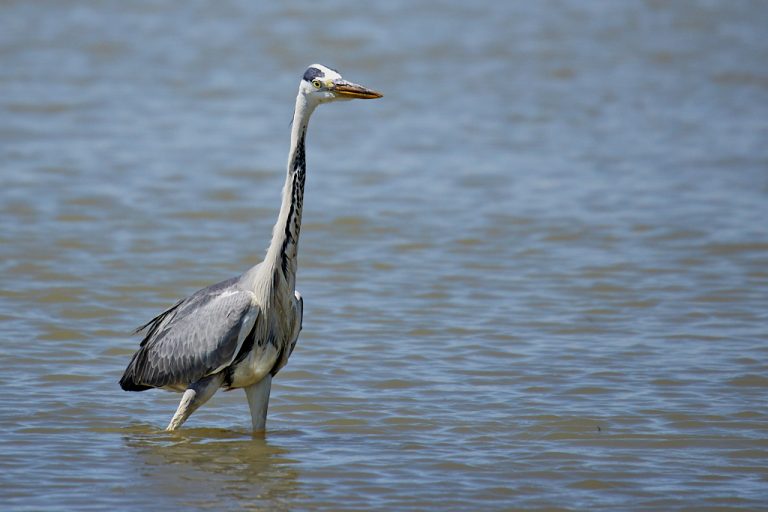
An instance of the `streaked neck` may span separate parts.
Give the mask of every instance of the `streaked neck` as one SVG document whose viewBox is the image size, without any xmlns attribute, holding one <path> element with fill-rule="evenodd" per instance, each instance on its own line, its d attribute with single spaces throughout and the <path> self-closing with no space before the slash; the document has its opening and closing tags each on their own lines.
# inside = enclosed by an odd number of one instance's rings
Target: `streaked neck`
<svg viewBox="0 0 768 512">
<path fill-rule="evenodd" d="M 271 272 L 275 273 L 275 278 L 282 277 L 288 285 L 291 290 L 295 290 L 295 278 L 297 267 L 298 244 L 300 232 L 303 206 L 304 190 L 306 176 L 305 141 L 307 126 L 315 105 L 308 103 L 303 95 L 299 93 L 296 100 L 296 105 L 291 128 L 291 139 L 286 178 L 282 193 L 281 206 L 277 221 L 273 229 L 272 239 L 264 262 Z"/>
</svg>

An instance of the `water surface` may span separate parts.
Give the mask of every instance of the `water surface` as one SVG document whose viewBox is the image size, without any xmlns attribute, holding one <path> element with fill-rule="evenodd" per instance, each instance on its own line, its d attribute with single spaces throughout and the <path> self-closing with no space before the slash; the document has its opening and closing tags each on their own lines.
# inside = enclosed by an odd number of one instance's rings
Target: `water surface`
<svg viewBox="0 0 768 512">
<path fill-rule="evenodd" d="M 756 510 L 768 502 L 768 70 L 768 7 L 762 2 L 391 2 L 366 5 L 338 0 L 263 7 L 251 2 L 4 2 L 0 8 L 0 355 L 3 365 L 0 410 L 0 500 L 4 510 L 318 510 Z M 261 259 L 278 209 L 295 89 L 306 65 L 325 63 L 386 94 L 382 100 L 321 106 L 309 127 L 307 184 L 298 286 L 306 300 L 304 330 L 291 361 L 274 382 L 267 437 L 253 439 L 243 392 L 219 393 L 176 434 L 163 433 L 179 395 L 161 392 L 123 393 L 116 383 L 139 341 L 129 333 L 183 295 L 241 272 Z"/>
</svg>

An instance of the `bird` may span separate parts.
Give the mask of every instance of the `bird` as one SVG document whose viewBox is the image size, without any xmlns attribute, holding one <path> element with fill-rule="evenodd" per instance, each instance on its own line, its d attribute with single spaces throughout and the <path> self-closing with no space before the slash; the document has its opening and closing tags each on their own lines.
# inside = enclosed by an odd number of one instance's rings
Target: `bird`
<svg viewBox="0 0 768 512">
<path fill-rule="evenodd" d="M 287 170 L 278 217 L 264 259 L 240 275 L 199 290 L 170 307 L 136 330 L 143 338 L 118 383 L 124 391 L 141 391 L 157 388 L 183 393 L 179 405 L 165 430 L 175 431 L 219 390 L 244 389 L 249 406 L 253 432 L 265 432 L 272 378 L 288 363 L 302 329 L 304 302 L 296 287 L 297 255 L 302 215 L 306 174 L 305 142 L 310 116 L 320 104 L 344 100 L 381 98 L 382 94 L 361 85 L 345 80 L 338 71 L 320 64 L 311 64 L 300 79 L 291 128 Z"/>
</svg>

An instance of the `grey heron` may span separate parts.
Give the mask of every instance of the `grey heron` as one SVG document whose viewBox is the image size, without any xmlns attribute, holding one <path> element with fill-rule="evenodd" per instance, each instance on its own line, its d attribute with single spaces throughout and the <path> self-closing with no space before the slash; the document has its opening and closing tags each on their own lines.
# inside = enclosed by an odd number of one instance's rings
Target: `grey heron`
<svg viewBox="0 0 768 512">
<path fill-rule="evenodd" d="M 155 317 L 136 331 L 144 336 L 139 349 L 133 356 L 120 381 L 123 390 L 134 391 L 161 388 L 183 393 L 180 403 L 166 430 L 175 431 L 220 388 L 230 389 L 243 388 L 248 402 L 254 431 L 264 431 L 272 379 L 286 364 L 295 346 L 302 327 L 303 299 L 295 287 L 298 248 L 306 174 L 305 139 L 310 116 L 318 105 L 339 100 L 381 98 L 380 93 L 343 79 L 336 70 L 314 63 L 305 72 L 299 85 L 292 124 L 287 171 L 278 218 L 264 260 L 241 275 L 199 290 Z"/>
</svg>

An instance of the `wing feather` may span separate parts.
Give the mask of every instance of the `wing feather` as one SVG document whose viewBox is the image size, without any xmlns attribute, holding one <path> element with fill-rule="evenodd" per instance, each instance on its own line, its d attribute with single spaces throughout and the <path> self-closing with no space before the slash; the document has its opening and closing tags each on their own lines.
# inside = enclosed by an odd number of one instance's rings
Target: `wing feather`
<svg viewBox="0 0 768 512">
<path fill-rule="evenodd" d="M 163 386 L 184 387 L 231 364 L 254 325 L 259 314 L 259 309 L 251 292 L 238 288 L 236 279 L 232 279 L 201 290 L 176 304 L 137 330 L 145 334 L 139 349 L 133 357 L 120 382 L 122 388 L 128 390 L 140 390 Z"/>
</svg>

